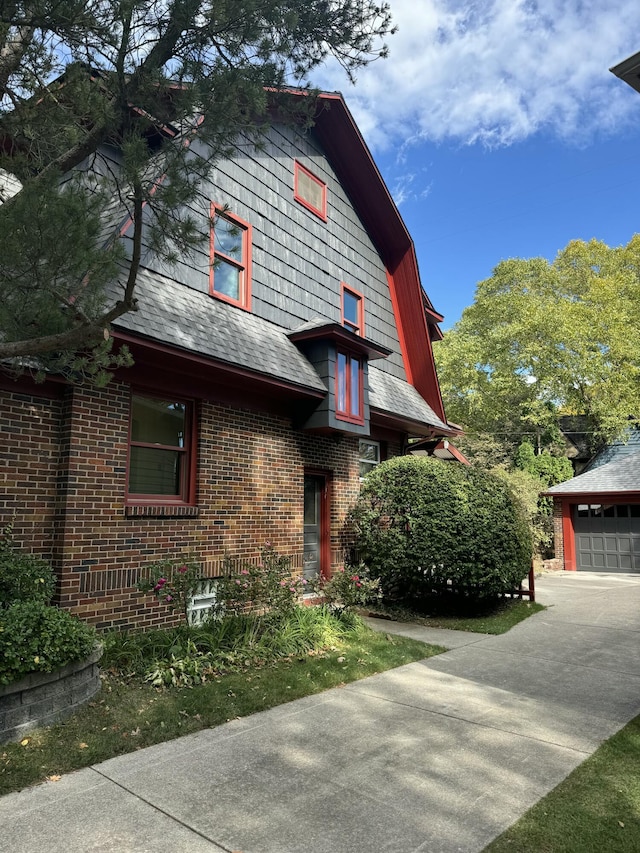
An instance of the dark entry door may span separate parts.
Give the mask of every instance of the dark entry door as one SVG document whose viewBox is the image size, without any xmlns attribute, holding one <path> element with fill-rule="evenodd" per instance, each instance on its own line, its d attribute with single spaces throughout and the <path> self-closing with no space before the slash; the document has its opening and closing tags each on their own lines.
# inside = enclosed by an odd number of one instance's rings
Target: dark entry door
<svg viewBox="0 0 640 853">
<path fill-rule="evenodd" d="M 304 480 L 304 564 L 303 571 L 305 579 L 309 580 L 317 575 L 321 574 L 322 568 L 323 509 L 323 496 L 326 484 L 324 477 L 315 475 L 305 475 Z"/>
</svg>

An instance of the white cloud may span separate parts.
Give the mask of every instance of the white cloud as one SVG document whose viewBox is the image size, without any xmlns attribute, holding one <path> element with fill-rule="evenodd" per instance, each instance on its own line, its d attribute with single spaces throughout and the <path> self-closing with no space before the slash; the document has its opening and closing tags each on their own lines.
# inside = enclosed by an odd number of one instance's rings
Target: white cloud
<svg viewBox="0 0 640 853">
<path fill-rule="evenodd" d="M 490 146 L 509 145 L 542 131 L 579 144 L 588 141 L 596 131 L 611 132 L 640 110 L 640 100 L 607 69 L 640 49 L 640 6 L 637 0 L 440 0 L 391 0 L 391 11 L 400 31 L 389 39 L 390 58 L 375 62 L 361 71 L 355 88 L 350 87 L 337 66 L 328 66 L 316 82 L 324 88 L 342 90 L 365 137 L 374 149 L 390 148 L 408 140 L 453 141 L 464 143 L 481 142 Z"/>
</svg>

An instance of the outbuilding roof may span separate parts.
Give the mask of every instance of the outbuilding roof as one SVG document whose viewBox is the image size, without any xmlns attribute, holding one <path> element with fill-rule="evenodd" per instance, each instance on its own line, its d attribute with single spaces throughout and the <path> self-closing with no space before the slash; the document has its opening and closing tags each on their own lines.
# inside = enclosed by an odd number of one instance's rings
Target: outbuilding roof
<svg viewBox="0 0 640 853">
<path fill-rule="evenodd" d="M 552 496 L 564 496 L 596 494 L 617 494 L 629 492 L 640 492 L 640 449 L 629 453 L 591 469 L 569 480 L 549 488 L 544 494 Z"/>
</svg>

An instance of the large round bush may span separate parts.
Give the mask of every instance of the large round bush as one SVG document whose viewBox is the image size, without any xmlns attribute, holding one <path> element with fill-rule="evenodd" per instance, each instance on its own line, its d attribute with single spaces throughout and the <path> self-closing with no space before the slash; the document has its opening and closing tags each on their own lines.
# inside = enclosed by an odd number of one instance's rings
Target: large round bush
<svg viewBox="0 0 640 853">
<path fill-rule="evenodd" d="M 392 459 L 377 466 L 367 477 L 351 516 L 356 538 L 355 545 L 360 557 L 368 566 L 373 576 L 380 576 L 385 595 L 410 600 L 449 588 L 480 598 L 495 596 L 514 590 L 529 571 L 532 553 L 532 544 L 528 525 L 521 508 L 504 482 L 483 470 L 431 458 L 407 456 Z"/>
</svg>

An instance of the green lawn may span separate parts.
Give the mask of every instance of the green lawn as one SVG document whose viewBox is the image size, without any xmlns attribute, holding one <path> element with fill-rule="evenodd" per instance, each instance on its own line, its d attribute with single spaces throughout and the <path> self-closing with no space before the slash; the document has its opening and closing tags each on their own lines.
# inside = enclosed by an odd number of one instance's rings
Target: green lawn
<svg viewBox="0 0 640 853">
<path fill-rule="evenodd" d="M 0 745 L 0 794 L 5 794 L 118 755 L 267 709 L 286 702 L 440 653 L 445 649 L 404 638 L 364 629 L 345 636 L 326 650 L 298 655 L 261 666 L 248 666 L 241 671 L 229 673 L 197 687 L 156 689 L 138 678 L 105 677 L 102 690 L 91 704 L 66 722 L 29 734 L 22 743 Z"/>
<path fill-rule="evenodd" d="M 606 742 L 565 780 L 530 810 L 514 825 L 485 849 L 485 853 L 594 853 L 637 853 L 640 849 L 640 716 L 636 718 Z"/>
</svg>

